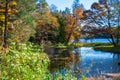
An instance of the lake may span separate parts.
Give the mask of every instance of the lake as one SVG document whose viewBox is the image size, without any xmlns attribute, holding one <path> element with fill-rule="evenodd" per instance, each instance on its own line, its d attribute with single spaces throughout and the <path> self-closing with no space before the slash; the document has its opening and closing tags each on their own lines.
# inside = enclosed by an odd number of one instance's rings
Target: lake
<svg viewBox="0 0 120 80">
<path fill-rule="evenodd" d="M 108 52 L 96 51 L 92 49 L 94 48 L 90 47 L 80 47 L 82 48 L 78 48 L 77 50 L 79 53 L 80 61 L 76 63 L 74 63 L 74 69 L 76 70 L 77 67 L 82 70 L 82 74 L 83 74 L 90 77 L 91 76 L 99 76 L 104 73 L 119 73 L 120 71 L 120 65 L 118 65 L 118 62 L 120 62 L 120 59 L 118 59 L 117 54 L 115 54 Z M 76 51 L 76 49 L 72 51 L 75 53 Z"/>
<path fill-rule="evenodd" d="M 99 76 L 105 73 L 120 73 L 120 65 L 118 65 L 118 62 L 120 62 L 120 58 L 119 60 L 118 55 L 117 53 L 106 52 L 98 51 L 95 50 L 91 47 L 80 47 L 82 48 L 78 48 L 71 50 L 74 55 L 75 55 L 74 57 L 74 61 L 72 63 L 68 64 L 67 63 L 67 67 L 63 67 L 65 66 L 61 64 L 62 65 L 62 69 L 60 66 L 60 69 L 58 64 L 60 62 L 62 61 L 60 61 L 55 64 L 53 64 L 52 67 L 53 69 L 54 65 L 56 69 L 57 67 L 58 69 L 59 70 L 66 70 L 68 69 L 74 71 L 76 75 L 77 74 L 78 76 L 77 77 L 81 75 L 82 74 L 83 74 L 88 77 L 95 76 Z M 80 39 L 80 42 L 100 42 L 105 43 L 110 42 L 106 39 L 97 39 L 87 40 L 87 41 L 84 39 Z M 55 65 L 56 65 L 57 64 L 58 66 L 56 67 Z M 66 54 L 65 52 L 62 53 Z M 63 69 L 64 68 L 66 69 Z"/>
<path fill-rule="evenodd" d="M 84 39 L 80 39 L 80 42 L 86 42 L 90 43 L 93 42 L 97 42 L 108 43 L 109 42 L 108 39 L 102 38 L 97 38 L 93 39 L 86 39 L 88 40 Z"/>
</svg>

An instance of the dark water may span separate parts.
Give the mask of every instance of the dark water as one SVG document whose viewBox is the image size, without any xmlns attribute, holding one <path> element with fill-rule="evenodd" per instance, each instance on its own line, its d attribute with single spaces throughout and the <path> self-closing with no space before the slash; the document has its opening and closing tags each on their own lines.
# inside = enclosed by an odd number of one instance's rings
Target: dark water
<svg viewBox="0 0 120 80">
<path fill-rule="evenodd" d="M 120 65 L 118 65 L 118 62 L 120 62 L 120 59 L 118 59 L 118 55 L 116 54 L 115 54 L 108 52 L 96 51 L 91 48 L 93 47 L 84 47 L 80 48 L 73 50 L 74 54 L 77 50 L 79 53 L 80 61 L 76 63 L 74 63 L 74 66 L 73 64 L 75 70 L 78 68 L 82 70 L 82 74 L 85 74 L 87 76 L 98 76 L 104 73 L 119 73 L 120 71 Z"/>
</svg>

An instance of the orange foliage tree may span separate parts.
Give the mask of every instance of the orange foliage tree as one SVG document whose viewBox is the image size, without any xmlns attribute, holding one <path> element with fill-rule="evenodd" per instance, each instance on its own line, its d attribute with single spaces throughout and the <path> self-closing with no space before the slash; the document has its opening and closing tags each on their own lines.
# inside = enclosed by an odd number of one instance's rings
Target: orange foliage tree
<svg viewBox="0 0 120 80">
<path fill-rule="evenodd" d="M 73 9 L 73 15 L 71 14 L 66 14 L 66 21 L 67 27 L 65 28 L 65 32 L 66 32 L 65 36 L 67 40 L 66 39 L 67 44 L 70 40 L 78 41 L 81 36 L 80 29 L 81 29 L 80 24 L 81 24 L 80 19 L 84 16 L 82 14 L 83 12 L 82 7 L 79 6 Z"/>
<path fill-rule="evenodd" d="M 66 21 L 65 34 L 66 42 L 68 45 L 68 42 L 72 41 L 70 40 L 75 40 L 76 38 L 80 38 L 80 27 L 76 22 L 76 18 L 71 15 L 72 14 L 67 14 L 66 17 Z"/>
<path fill-rule="evenodd" d="M 49 8 L 48 7 L 47 3 L 44 1 L 42 2 L 41 2 L 37 5 L 39 5 L 39 7 L 36 11 L 35 16 L 37 16 L 36 19 L 37 24 L 36 28 L 36 32 L 35 37 L 38 44 L 39 44 L 43 41 L 48 41 L 50 38 L 52 41 L 53 36 L 56 36 L 56 32 L 55 32 L 58 27 L 58 25 L 57 18 L 53 16 L 52 15 Z"/>
</svg>

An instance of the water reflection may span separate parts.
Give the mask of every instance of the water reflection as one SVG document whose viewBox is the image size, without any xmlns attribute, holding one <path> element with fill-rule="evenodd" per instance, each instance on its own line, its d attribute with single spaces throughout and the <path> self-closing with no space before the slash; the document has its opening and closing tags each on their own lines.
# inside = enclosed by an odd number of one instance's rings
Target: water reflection
<svg viewBox="0 0 120 80">
<path fill-rule="evenodd" d="M 81 59 L 80 50 L 81 49 L 77 48 L 73 50 L 74 58 L 74 60 L 72 64 L 71 64 L 69 69 L 73 71 L 75 76 L 76 76 L 76 78 L 80 79 L 82 74 L 83 74 L 82 71 L 82 70 L 80 66 L 82 57 Z"/>
<path fill-rule="evenodd" d="M 74 60 L 74 55 L 72 51 L 73 50 L 59 49 L 55 49 L 55 53 L 53 57 L 50 58 L 51 61 L 50 64 L 49 68 L 51 72 L 57 71 L 58 70 L 65 69 L 69 68 L 69 66 Z"/>
<path fill-rule="evenodd" d="M 55 71 L 64 69 L 73 71 L 75 76 L 78 77 L 79 77 L 83 74 L 89 77 L 94 76 L 98 76 L 104 73 L 119 73 L 120 71 L 120 65 L 119 67 L 118 63 L 120 60 L 119 58 L 118 60 L 118 56 L 119 55 L 108 52 L 96 51 L 91 48 L 93 47 L 81 47 L 83 48 L 79 48 L 72 50 L 63 50 L 57 49 L 61 51 L 56 51 L 56 54 L 59 54 L 59 56 L 55 57 L 51 59 L 50 69 L 53 73 Z M 63 55 L 60 55 L 61 53 Z"/>
<path fill-rule="evenodd" d="M 120 60 L 117 58 L 113 58 L 114 55 L 113 54 L 109 52 L 105 52 L 97 51 L 93 50 L 92 47 L 81 47 L 83 48 L 79 48 L 80 53 L 81 57 L 81 59 L 80 63 L 78 63 L 81 70 L 82 70 L 83 74 L 85 74 L 87 76 L 98 76 L 102 74 L 103 73 L 116 73 L 120 72 L 120 65 L 119 67 L 118 63 Z"/>
</svg>

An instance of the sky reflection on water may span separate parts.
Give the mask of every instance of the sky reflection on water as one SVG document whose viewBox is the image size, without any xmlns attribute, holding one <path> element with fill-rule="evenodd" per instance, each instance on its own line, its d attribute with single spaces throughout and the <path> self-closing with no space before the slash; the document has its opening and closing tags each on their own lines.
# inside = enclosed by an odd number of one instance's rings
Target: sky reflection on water
<svg viewBox="0 0 120 80">
<path fill-rule="evenodd" d="M 75 64 L 74 68 L 75 67 L 78 67 L 78 65 L 80 69 L 82 69 L 83 74 L 86 74 L 86 76 L 96 76 L 94 75 L 98 76 L 103 73 L 116 73 L 120 72 L 120 65 L 119 67 L 118 62 L 120 62 L 120 59 L 116 58 L 118 57 L 113 58 L 113 54 L 109 52 L 96 51 L 91 48 L 93 47 L 83 47 L 78 49 L 80 54 L 81 55 L 79 55 L 81 59 L 79 63 Z M 75 52 L 75 51 L 76 50 L 72 51 Z"/>
</svg>

